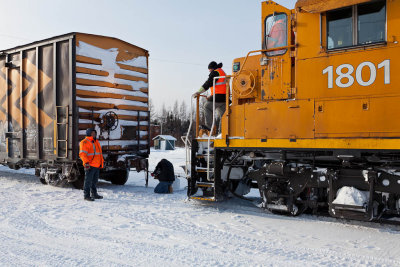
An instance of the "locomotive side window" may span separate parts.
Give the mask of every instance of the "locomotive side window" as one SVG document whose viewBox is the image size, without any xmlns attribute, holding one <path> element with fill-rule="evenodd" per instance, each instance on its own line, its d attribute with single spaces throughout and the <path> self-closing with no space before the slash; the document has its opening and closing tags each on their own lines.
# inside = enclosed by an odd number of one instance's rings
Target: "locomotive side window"
<svg viewBox="0 0 400 267">
<path fill-rule="evenodd" d="M 265 34 L 266 32 L 265 41 L 265 45 L 266 49 L 270 49 L 275 48 L 287 46 L 287 15 L 283 13 L 278 14 L 274 14 L 267 17 L 265 21 Z M 287 49 L 283 49 L 281 50 L 267 52 L 267 55 L 270 56 L 281 55 L 285 53 Z"/>
<path fill-rule="evenodd" d="M 385 19 L 385 2 L 380 1 L 380 2 L 358 5 L 357 9 L 358 23 L 358 44 L 366 44 L 385 41 Z"/>
<path fill-rule="evenodd" d="M 350 46 L 353 45 L 353 25 L 352 12 L 352 8 L 340 9 L 342 10 L 332 11 L 327 13 L 327 17 L 328 49 L 330 49 Z"/>
<path fill-rule="evenodd" d="M 386 17 L 386 0 L 381 0 L 379 1 L 373 1 L 372 3 L 368 3 L 356 5 L 346 8 L 326 12 L 327 39 L 327 49 L 336 49 L 360 45 L 364 45 L 382 42 L 385 41 Z"/>
</svg>

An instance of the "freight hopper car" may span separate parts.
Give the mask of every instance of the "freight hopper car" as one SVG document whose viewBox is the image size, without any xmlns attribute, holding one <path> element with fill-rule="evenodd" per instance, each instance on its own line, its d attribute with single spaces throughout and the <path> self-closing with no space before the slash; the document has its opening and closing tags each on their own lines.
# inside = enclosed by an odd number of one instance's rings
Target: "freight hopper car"
<svg viewBox="0 0 400 267">
<path fill-rule="evenodd" d="M 210 140 L 198 138 L 192 141 L 191 170 L 188 192 L 189 198 L 214 201 L 223 198 L 228 193 L 243 196 L 253 187 L 258 188 L 261 196 L 262 207 L 274 212 L 297 215 L 305 211 L 330 214 L 335 217 L 365 220 L 382 220 L 391 216 L 395 221 L 400 213 L 400 104 L 400 48 L 399 1 L 335 0 L 318 1 L 312 0 L 301 0 L 296 3 L 295 9 L 290 10 L 271 1 L 262 2 L 262 40 L 259 50 L 251 51 L 244 57 L 235 59 L 233 63 L 233 74 L 227 77 L 227 94 L 231 89 L 231 104 L 227 101 L 227 108 L 222 119 L 221 136 Z"/>
<path fill-rule="evenodd" d="M 0 51 L 0 163 L 16 169 L 23 167 L 36 168 L 35 172 L 43 183 L 56 185 L 67 181 L 81 188 L 84 177 L 84 173 L 79 156 L 79 143 L 85 136 L 86 128 L 95 128 L 102 147 L 105 163 L 100 178 L 110 181 L 115 184 L 125 184 L 128 178 L 130 167 L 139 171 L 147 168 L 147 160 L 149 153 L 148 67 L 148 51 L 118 39 L 109 37 L 80 33 L 71 33 L 6 50 Z"/>
</svg>

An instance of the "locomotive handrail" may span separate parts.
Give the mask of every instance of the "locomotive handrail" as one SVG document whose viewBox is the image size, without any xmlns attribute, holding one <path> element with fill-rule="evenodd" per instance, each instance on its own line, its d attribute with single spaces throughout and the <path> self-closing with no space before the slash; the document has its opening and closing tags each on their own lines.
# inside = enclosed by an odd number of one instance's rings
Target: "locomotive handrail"
<svg viewBox="0 0 400 267">
<path fill-rule="evenodd" d="M 275 48 L 265 49 L 250 51 L 248 52 L 242 65 L 240 68 L 239 72 L 233 74 L 234 78 L 238 76 L 240 74 L 244 67 L 250 54 L 251 54 L 259 52 L 270 52 L 278 50 L 294 48 L 298 45 L 290 45 L 288 46 L 277 47 Z"/>
<path fill-rule="evenodd" d="M 193 101 L 191 97 L 190 106 L 190 122 L 186 136 L 182 137 L 181 138 L 185 145 L 185 153 L 186 157 L 185 162 L 185 175 L 187 180 L 188 178 L 188 167 L 192 165 L 191 164 L 189 152 L 189 147 L 191 147 L 191 145 L 189 141 L 189 135 L 192 127 L 193 121 Z M 198 96 L 197 99 L 199 99 Z M 196 134 L 197 136 L 197 133 Z"/>
</svg>

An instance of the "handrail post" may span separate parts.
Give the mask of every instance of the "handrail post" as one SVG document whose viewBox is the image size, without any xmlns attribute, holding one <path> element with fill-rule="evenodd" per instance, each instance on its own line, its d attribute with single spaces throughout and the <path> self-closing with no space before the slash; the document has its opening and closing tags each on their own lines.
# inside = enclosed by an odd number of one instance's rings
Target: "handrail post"
<svg viewBox="0 0 400 267">
<path fill-rule="evenodd" d="M 231 76 L 227 76 L 226 79 L 226 107 L 225 109 L 227 122 L 226 120 L 226 134 L 225 139 L 226 137 L 226 142 L 227 148 L 229 145 L 229 128 L 230 110 L 230 105 L 229 107 L 230 101 L 230 86 Z M 222 132 L 222 118 L 220 123 L 221 127 L 221 134 Z"/>
<path fill-rule="evenodd" d="M 200 117 L 200 111 L 199 113 L 200 109 L 199 107 L 200 103 L 200 95 L 199 93 L 196 97 L 196 125 L 195 134 L 195 138 L 197 138 L 199 134 Z"/>
</svg>

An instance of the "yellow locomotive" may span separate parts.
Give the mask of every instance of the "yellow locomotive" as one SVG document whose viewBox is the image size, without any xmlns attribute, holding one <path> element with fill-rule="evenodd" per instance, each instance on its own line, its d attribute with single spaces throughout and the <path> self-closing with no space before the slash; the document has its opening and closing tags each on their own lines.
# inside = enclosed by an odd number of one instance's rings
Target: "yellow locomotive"
<svg viewBox="0 0 400 267">
<path fill-rule="evenodd" d="M 316 213 L 329 211 L 330 216 L 363 220 L 377 220 L 400 215 L 400 76 L 395 75 L 400 68 L 398 60 L 400 49 L 400 2 L 396 0 L 349 0 L 335 1 L 299 0 L 292 11 L 272 1 L 262 2 L 262 49 L 249 52 L 246 57 L 235 59 L 233 63 L 233 75 L 227 77 L 227 93 L 231 92 L 231 99 L 227 98 L 226 110 L 221 120 L 221 135 L 216 138 L 199 137 L 192 140 L 191 165 L 188 190 L 188 196 L 193 199 L 216 201 L 225 197 L 228 191 L 235 195 L 246 195 L 252 186 L 259 188 L 263 207 L 275 212 L 297 215 L 305 211 Z M 196 136 L 199 128 L 197 119 Z"/>
</svg>

